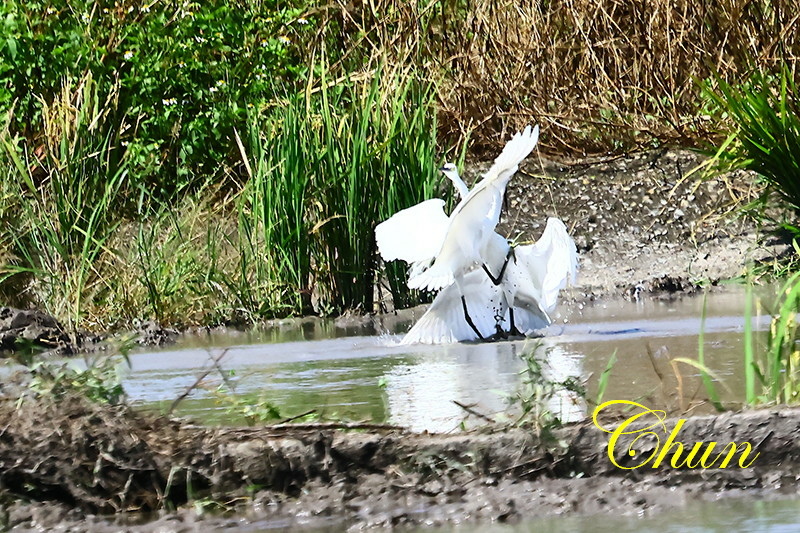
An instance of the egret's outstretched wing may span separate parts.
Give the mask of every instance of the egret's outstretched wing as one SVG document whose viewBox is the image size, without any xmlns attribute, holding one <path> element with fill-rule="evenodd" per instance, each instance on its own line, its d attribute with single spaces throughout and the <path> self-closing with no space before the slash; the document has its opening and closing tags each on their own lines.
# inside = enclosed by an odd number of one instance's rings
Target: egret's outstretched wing
<svg viewBox="0 0 800 533">
<path fill-rule="evenodd" d="M 484 175 L 484 179 L 491 180 L 495 179 L 499 176 L 509 173 L 513 175 L 518 169 L 519 163 L 527 157 L 538 142 L 539 132 L 539 126 L 537 125 L 533 128 L 529 125 L 521 132 L 516 133 L 507 143 L 501 153 L 495 160 L 492 166 Z"/>
<path fill-rule="evenodd" d="M 385 261 L 401 259 L 410 263 L 431 259 L 439 252 L 449 224 L 449 219 L 444 210 L 445 200 L 437 199 L 431 199 L 401 211 L 375 227 L 376 242 L 380 253 Z"/>
<path fill-rule="evenodd" d="M 446 229 L 446 235 L 439 247 L 431 257 L 436 258 L 432 266 L 411 273 L 408 283 L 409 288 L 435 290 L 444 288 L 454 283 L 456 272 L 465 271 L 481 260 L 481 247 L 485 240 L 484 236 L 493 232 L 494 225 L 487 223 L 486 215 L 491 209 L 493 199 L 492 195 L 480 195 L 473 198 L 470 192 L 466 203 L 462 200 L 460 213 L 456 216 L 452 216 Z"/>
<path fill-rule="evenodd" d="M 456 207 L 450 217 L 450 224 L 440 250 L 436 254 L 436 258 L 430 268 L 422 269 L 410 276 L 408 284 L 409 288 L 435 290 L 449 286 L 459 276 L 484 260 L 481 255 L 483 249 L 499 221 L 503 197 L 508 181 L 517 170 L 519 164 L 534 148 L 538 139 L 539 127 L 528 127 L 522 132 L 514 135 L 482 179 Z"/>
<path fill-rule="evenodd" d="M 518 248 L 517 251 L 526 257 L 525 261 L 531 267 L 539 281 L 541 289 L 541 303 L 544 310 L 549 313 L 553 311 L 556 305 L 559 291 L 568 285 L 574 283 L 577 275 L 578 259 L 576 246 L 563 222 L 556 218 L 550 217 L 541 238 L 532 245 Z"/>
<path fill-rule="evenodd" d="M 403 338 L 400 344 L 412 344 L 416 343 L 433 344 L 449 343 L 461 341 L 477 340 L 478 337 L 466 321 L 460 294 L 456 285 L 451 285 L 440 291 L 426 312 Z M 469 315 L 476 327 L 485 338 L 496 333 L 497 316 L 502 316 L 505 310 L 501 291 L 490 282 L 483 271 L 472 271 L 467 274 L 462 282 Z"/>
</svg>

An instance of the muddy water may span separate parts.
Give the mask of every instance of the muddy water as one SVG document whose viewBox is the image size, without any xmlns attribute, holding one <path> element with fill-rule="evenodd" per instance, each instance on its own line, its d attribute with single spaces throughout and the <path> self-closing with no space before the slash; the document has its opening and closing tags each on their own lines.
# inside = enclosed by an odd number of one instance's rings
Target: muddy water
<svg viewBox="0 0 800 533">
<path fill-rule="evenodd" d="M 400 347 L 397 342 L 409 323 L 398 322 L 391 331 L 379 336 L 357 336 L 358 329 L 343 330 L 326 321 L 304 321 L 299 326 L 248 335 L 189 340 L 168 350 L 133 354 L 132 369 L 124 384 L 131 398 L 146 408 L 165 409 L 175 398 L 192 385 L 214 357 L 224 352 L 219 367 L 214 369 L 180 405 L 179 412 L 205 423 L 241 424 L 246 421 L 233 413 L 242 411 L 220 387 L 235 389 L 236 397 L 244 405 L 274 404 L 283 416 L 293 416 L 311 410 L 328 417 L 386 422 L 419 430 L 450 431 L 459 428 L 467 413 L 453 401 L 458 401 L 491 418 L 507 410 L 508 400 L 518 392 L 525 378 L 520 354 L 534 350 L 543 377 L 551 382 L 585 381 L 590 399 L 595 397 L 598 377 L 614 353 L 617 358 L 604 399 L 634 399 L 678 410 L 701 402 L 706 396 L 693 367 L 669 361 L 677 357 L 697 359 L 703 297 L 687 297 L 671 301 L 649 299 L 640 301 L 608 300 L 563 309 L 544 339 L 476 344 Z M 718 387 L 722 400 L 735 401 L 743 398 L 742 347 L 744 292 L 739 288 L 708 294 L 704 344 L 707 364 L 725 384 Z M 583 417 L 586 407 L 582 399 L 563 386 L 548 401 L 548 407 L 566 421 Z M 755 318 L 756 329 L 764 330 L 767 320 Z M 473 415 L 464 424 L 472 427 L 482 421 Z"/>
<path fill-rule="evenodd" d="M 428 528 L 416 530 L 445 533 L 484 533 L 559 533 L 565 531 L 595 533 L 637 533 L 646 532 L 677 533 L 748 533 L 755 532 L 788 533 L 800 530 L 798 519 L 800 515 L 800 500 L 779 500 L 755 501 L 734 499 L 715 502 L 705 502 L 643 517 L 635 516 L 557 516 L 534 520 L 527 520 L 515 525 L 501 525 L 497 524 L 434 529 Z"/>
</svg>

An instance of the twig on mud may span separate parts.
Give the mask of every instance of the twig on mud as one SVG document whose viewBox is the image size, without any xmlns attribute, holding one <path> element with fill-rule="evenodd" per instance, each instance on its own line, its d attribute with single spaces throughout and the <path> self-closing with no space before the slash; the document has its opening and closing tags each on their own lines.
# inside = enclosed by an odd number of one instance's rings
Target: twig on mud
<svg viewBox="0 0 800 533">
<path fill-rule="evenodd" d="M 174 400 L 166 414 L 170 416 L 182 400 L 188 397 L 211 372 L 216 369 L 224 376 L 224 374 L 219 364 L 222 359 L 227 353 L 228 349 L 224 349 L 218 356 L 211 358 L 213 364 L 205 370 L 196 380 L 193 384 L 192 384 Z"/>
<path fill-rule="evenodd" d="M 316 409 L 312 409 L 298 415 L 287 418 L 278 423 L 279 424 L 286 424 L 290 422 L 306 416 L 312 414 L 316 413 L 317 411 Z"/>
<path fill-rule="evenodd" d="M 384 424 L 362 423 L 349 423 L 331 422 L 329 423 L 297 424 L 278 424 L 266 426 L 264 430 L 272 430 L 289 431 L 294 430 L 305 431 L 309 431 L 331 429 L 358 430 L 385 430 L 394 431 L 392 430 L 406 431 L 406 428 L 399 426 Z"/>
<path fill-rule="evenodd" d="M 766 443 L 768 443 L 772 438 L 774 434 L 774 430 L 770 430 L 760 441 L 760 442 L 753 447 L 753 450 L 760 452 L 761 447 Z"/>
<path fill-rule="evenodd" d="M 452 402 L 462 409 L 468 413 L 491 423 L 494 423 L 495 421 L 489 417 L 477 411 L 471 407 L 461 403 L 453 399 Z"/>
</svg>

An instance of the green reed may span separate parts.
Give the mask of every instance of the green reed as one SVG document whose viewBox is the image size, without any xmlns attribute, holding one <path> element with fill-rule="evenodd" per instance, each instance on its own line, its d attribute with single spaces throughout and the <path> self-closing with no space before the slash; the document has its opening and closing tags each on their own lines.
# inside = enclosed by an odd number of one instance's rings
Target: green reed
<svg viewBox="0 0 800 533">
<path fill-rule="evenodd" d="M 730 85 L 720 78 L 716 78 L 714 87 L 707 83 L 704 87 L 704 93 L 732 123 L 734 129 L 726 141 L 721 144 L 710 162 L 718 164 L 721 170 L 744 169 L 754 171 L 767 186 L 766 193 L 759 202 L 764 206 L 770 206 L 770 196 L 777 197 L 779 203 L 789 208 L 793 215 L 788 225 L 789 229 L 795 229 L 797 215 L 800 211 L 800 108 L 797 87 L 794 76 L 787 65 L 783 65 L 778 74 L 772 75 L 756 71 L 744 82 L 739 85 Z"/>
<path fill-rule="evenodd" d="M 268 268 L 255 278 L 273 281 L 272 285 L 280 291 L 287 313 L 308 312 L 314 293 L 317 307 L 324 312 L 341 312 L 347 309 L 371 311 L 373 306 L 377 258 L 373 227 L 399 210 L 433 196 L 438 181 L 435 114 L 433 110 L 434 86 L 416 79 L 411 71 L 388 71 L 378 65 L 365 82 L 354 74 L 333 84 L 324 73 L 302 94 L 288 98 L 282 107 L 265 117 L 251 116 L 248 136 L 242 140 L 241 150 L 246 156 L 250 178 L 239 201 L 239 226 L 247 264 L 252 264 L 260 253 L 266 263 L 253 268 Z M 397 304 L 406 305 L 413 301 L 404 285 L 405 270 L 394 265 L 388 269 L 389 286 Z"/>
<path fill-rule="evenodd" d="M 233 288 L 243 307 L 259 314 L 292 314 L 309 312 L 311 307 L 311 218 L 313 206 L 311 184 L 312 175 L 308 166 L 308 158 L 312 156 L 312 149 L 308 142 L 306 128 L 311 126 L 300 106 L 290 101 L 277 115 L 264 118 L 252 113 L 249 119 L 247 137 L 240 143 L 249 178 L 238 200 L 239 256 L 239 284 Z M 266 309 L 262 303 L 270 303 Z"/>
<path fill-rule="evenodd" d="M 766 359 L 760 369 L 760 375 L 764 390 L 764 399 L 769 402 L 780 403 L 797 403 L 800 393 L 800 350 L 797 343 L 800 338 L 800 330 L 797 319 L 800 308 L 800 271 L 789 278 L 782 287 L 778 313 L 773 317 L 770 327 L 767 346 Z"/>
<path fill-rule="evenodd" d="M 4 189 L 16 191 L 14 210 L 16 215 L 4 238 L 10 245 L 14 259 L 2 265 L 1 283 L 15 276 L 31 276 L 37 281 L 28 285 L 37 301 L 51 312 L 68 319 L 74 324 L 81 320 L 87 295 L 103 290 L 103 281 L 97 272 L 95 264 L 118 225 L 121 193 L 128 175 L 127 164 L 120 147 L 119 136 L 123 126 L 116 116 L 113 95 L 102 96 L 89 77 L 75 88 L 66 83 L 59 99 L 45 109 L 46 134 L 41 155 L 32 154 L 30 146 L 17 137 L 4 136 L 2 140 L 3 158 L 7 164 Z"/>
<path fill-rule="evenodd" d="M 754 298 L 754 281 L 748 278 L 744 320 L 744 361 L 745 397 L 747 405 L 770 404 L 796 404 L 800 399 L 800 350 L 797 345 L 800 340 L 800 328 L 797 321 L 800 310 L 800 273 L 796 273 L 787 279 L 781 287 L 776 308 L 774 309 L 765 341 L 757 342 L 753 327 L 753 305 L 761 306 L 761 301 Z"/>
</svg>

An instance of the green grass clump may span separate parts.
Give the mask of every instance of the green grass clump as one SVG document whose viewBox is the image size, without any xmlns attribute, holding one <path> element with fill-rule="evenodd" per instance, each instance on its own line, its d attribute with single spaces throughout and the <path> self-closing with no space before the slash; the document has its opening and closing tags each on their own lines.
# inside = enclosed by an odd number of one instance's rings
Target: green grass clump
<svg viewBox="0 0 800 533">
<path fill-rule="evenodd" d="M 3 233 L 2 240 L 11 259 L 0 267 L 0 284 L 15 276 L 23 276 L 31 280 L 28 286 L 36 301 L 51 313 L 67 319 L 74 326 L 83 314 L 84 303 L 94 291 L 103 291 L 103 281 L 97 276 L 96 263 L 119 224 L 118 210 L 122 207 L 121 198 L 128 174 L 127 160 L 119 149 L 118 138 L 122 128 L 112 103 L 113 95 L 103 96 L 89 77 L 76 86 L 65 85 L 60 98 L 43 109 L 47 136 L 40 154 L 31 153 L 21 138 L 5 136 L 2 140 L 4 167 L 3 188 L 8 196 L 4 208 L 10 224 Z"/>
<path fill-rule="evenodd" d="M 39 150 L 8 130 L 0 137 L 2 166 L 0 217 L 6 223 L 0 231 L 0 289 L 6 301 L 40 307 L 76 328 L 114 328 L 148 317 L 170 325 L 252 323 L 262 319 L 312 313 L 338 313 L 350 309 L 372 311 L 378 266 L 373 230 L 376 224 L 400 210 L 434 195 L 439 181 L 433 84 L 419 79 L 413 71 L 375 68 L 368 79 L 355 73 L 333 84 L 323 75 L 304 91 L 286 96 L 280 106 L 250 109 L 241 137 L 236 129 L 233 144 L 244 179 L 237 184 L 210 181 L 183 190 L 181 197 L 165 198 L 160 189 L 149 185 L 134 163 L 138 153 L 122 140 L 129 125 L 117 89 L 105 94 L 92 77 L 66 82 L 58 99 L 43 107 L 47 134 Z M 405 286 L 405 269 L 392 266 L 386 277 L 397 307 L 417 302 Z"/>
<path fill-rule="evenodd" d="M 704 93 L 732 123 L 733 131 L 718 149 L 712 162 L 718 164 L 721 170 L 747 169 L 755 172 L 766 185 L 766 192 L 760 204 L 761 208 L 770 204 L 770 198 L 775 197 L 790 213 L 789 228 L 794 227 L 795 234 L 800 234 L 796 227 L 800 213 L 800 98 L 795 80 L 788 67 L 784 65 L 777 76 L 755 71 L 742 85 L 734 86 L 717 77 L 715 88 L 707 84 Z"/>
<path fill-rule="evenodd" d="M 747 308 L 745 316 L 745 370 L 746 400 L 749 405 L 764 404 L 797 404 L 800 400 L 800 350 L 797 345 L 800 340 L 800 325 L 797 320 L 800 309 L 800 273 L 795 273 L 782 285 L 778 306 L 771 321 L 765 347 L 761 349 L 757 348 L 753 340 L 752 323 L 752 288 L 748 289 Z"/>
<path fill-rule="evenodd" d="M 310 310 L 312 293 L 320 310 L 339 312 L 349 309 L 372 311 L 378 258 L 373 233 L 375 226 L 396 212 L 433 196 L 439 182 L 433 85 L 404 70 L 390 71 L 379 65 L 365 81 L 352 76 L 333 84 L 324 74 L 318 81 L 319 88 L 288 99 L 281 109 L 264 117 L 253 116 L 242 147 L 250 177 L 239 199 L 239 233 L 242 240 L 243 260 L 257 266 L 256 282 L 242 288 L 243 301 L 257 301 L 264 296 L 252 291 L 268 280 L 281 291 L 287 312 L 300 313 Z M 398 308 L 416 301 L 405 286 L 405 270 L 393 266 L 386 270 L 389 286 Z"/>
</svg>

